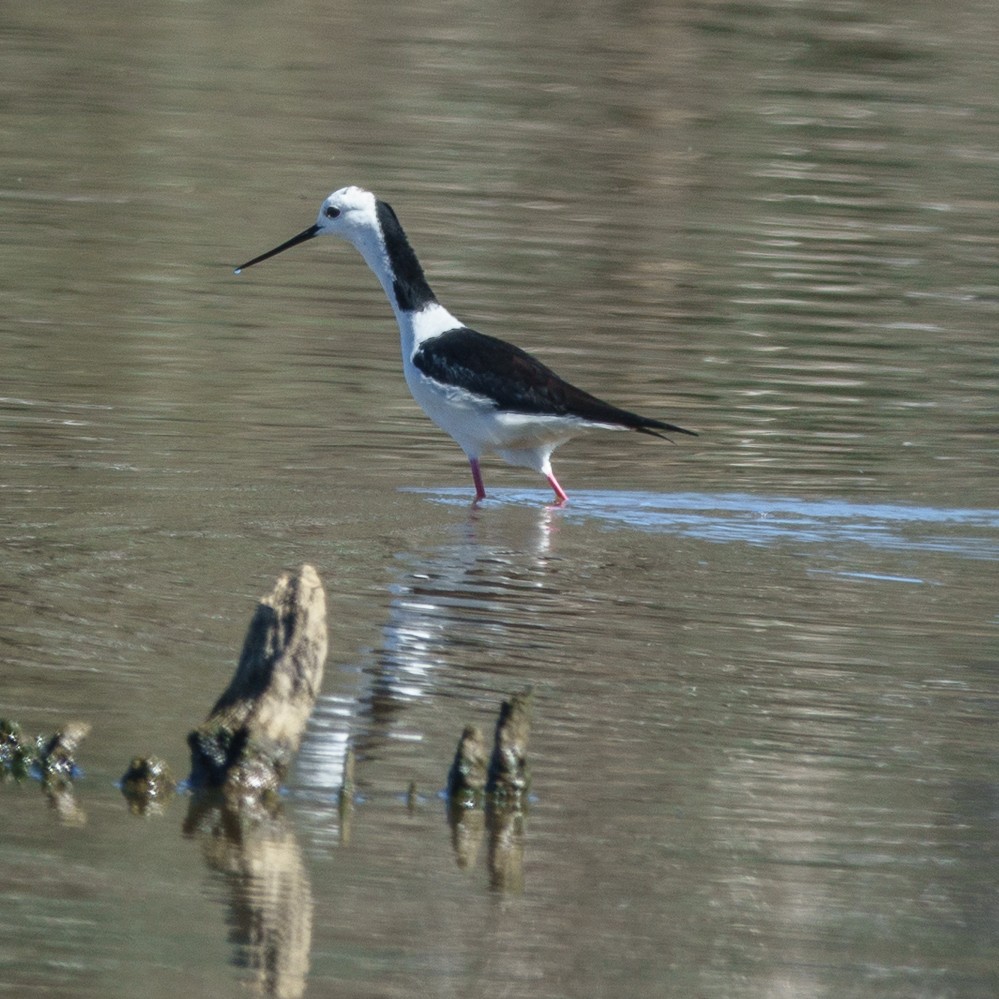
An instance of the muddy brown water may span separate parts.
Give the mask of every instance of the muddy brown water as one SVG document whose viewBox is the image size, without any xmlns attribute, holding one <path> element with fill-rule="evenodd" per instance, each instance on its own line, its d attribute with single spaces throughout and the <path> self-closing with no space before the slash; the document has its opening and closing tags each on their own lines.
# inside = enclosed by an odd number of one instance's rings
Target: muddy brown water
<svg viewBox="0 0 999 999">
<path fill-rule="evenodd" d="M 244 995 L 247 981 L 269 995 L 692 996 L 994 996 L 997 917 L 996 363 L 999 133 L 993 98 L 999 15 L 992 4 L 681 3 L 622 7 L 381 5 L 74 5 L 58 2 L 8 8 L 3 29 L 3 303 L 0 325 L 0 712 L 41 733 L 72 717 L 91 722 L 73 816 L 60 819 L 34 785 L 0 785 L 0 985 L 13 996 Z M 541 478 L 488 461 L 489 501 L 474 511 L 464 458 L 414 407 L 402 379 L 393 319 L 374 279 L 349 246 L 311 243 L 235 278 L 230 267 L 310 224 L 324 194 L 349 182 L 373 188 L 396 207 L 443 303 L 472 326 L 515 341 L 598 395 L 700 431 L 675 445 L 610 434 L 572 442 L 555 459 L 570 505 L 552 510 Z M 285 797 L 283 820 L 242 845 L 184 831 L 184 798 L 153 819 L 131 817 L 115 783 L 135 753 L 157 753 L 185 771 L 185 738 L 227 682 L 255 601 L 284 566 L 313 563 L 328 586 L 332 643 L 323 692 Z M 511 853 L 515 877 L 496 883 L 488 838 L 458 852 L 438 793 L 463 724 L 489 725 L 502 697 L 529 684 L 535 689 L 533 798 Z M 345 816 L 336 797 L 347 744 L 356 748 L 357 801 Z"/>
</svg>

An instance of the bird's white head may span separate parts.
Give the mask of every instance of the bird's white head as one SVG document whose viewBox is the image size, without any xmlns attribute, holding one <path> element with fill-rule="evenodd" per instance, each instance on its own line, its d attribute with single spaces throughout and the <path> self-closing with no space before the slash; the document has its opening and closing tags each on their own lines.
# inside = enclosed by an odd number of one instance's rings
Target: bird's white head
<svg viewBox="0 0 999 999">
<path fill-rule="evenodd" d="M 322 203 L 315 224 L 270 250 L 250 260 L 236 268 L 236 273 L 310 239 L 323 235 L 337 236 L 353 244 L 369 262 L 383 254 L 383 239 L 378 220 L 376 197 L 371 192 L 356 186 L 348 186 L 331 193 Z"/>
<path fill-rule="evenodd" d="M 236 273 L 292 247 L 321 235 L 337 236 L 352 244 L 361 254 L 378 279 L 392 304 L 400 324 L 409 323 L 407 317 L 433 306 L 438 309 L 438 325 L 449 328 L 459 325 L 454 317 L 442 310 L 426 280 L 420 264 L 392 208 L 368 191 L 354 185 L 333 192 L 323 201 L 315 223 L 292 238 L 236 268 Z"/>
<path fill-rule="evenodd" d="M 334 235 L 356 244 L 364 235 L 377 227 L 376 198 L 371 192 L 356 186 L 348 186 L 332 193 L 323 201 L 318 214 L 316 225 L 318 230 L 317 235 Z"/>
</svg>

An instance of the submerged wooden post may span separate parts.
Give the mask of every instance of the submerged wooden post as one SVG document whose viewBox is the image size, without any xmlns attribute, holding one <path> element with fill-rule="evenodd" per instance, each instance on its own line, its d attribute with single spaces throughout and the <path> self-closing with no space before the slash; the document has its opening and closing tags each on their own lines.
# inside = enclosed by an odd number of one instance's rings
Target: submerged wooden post
<svg viewBox="0 0 999 999">
<path fill-rule="evenodd" d="M 464 869 L 475 862 L 484 830 L 489 832 L 488 862 L 491 888 L 503 891 L 517 891 L 523 889 L 524 813 L 530 780 L 527 752 L 531 721 L 533 693 L 529 688 L 502 702 L 496 725 L 492 753 L 487 757 L 486 743 L 480 729 L 469 725 L 462 732 L 448 777 L 448 817 L 457 864 Z"/>
<path fill-rule="evenodd" d="M 261 600 L 251 621 L 235 674 L 204 723 L 187 736 L 192 755 L 190 782 L 194 788 L 220 788 L 237 796 L 256 796 L 277 789 L 287 772 L 319 693 L 327 651 L 326 599 L 321 580 L 313 567 L 305 564 L 295 573 L 280 576 L 272 593 Z"/>
<path fill-rule="evenodd" d="M 517 802 L 529 788 L 530 774 L 527 759 L 527 749 L 530 731 L 533 693 L 530 688 L 515 695 L 502 703 L 496 727 L 494 746 L 489 768 L 486 792 L 490 797 Z"/>
<path fill-rule="evenodd" d="M 492 752 L 488 759 L 485 740 L 480 730 L 474 726 L 466 726 L 459 740 L 447 780 L 447 793 L 452 804 L 460 808 L 475 807 L 483 793 L 489 798 L 517 804 L 529 788 L 530 774 L 527 756 L 532 711 L 533 691 L 529 688 L 502 702 L 496 725 Z"/>
<path fill-rule="evenodd" d="M 474 797 L 481 794 L 486 786 L 488 758 L 485 741 L 481 732 L 477 727 L 469 725 L 465 727 L 459 740 L 447 781 L 447 792 L 450 799 L 467 798 L 474 801 Z"/>
</svg>

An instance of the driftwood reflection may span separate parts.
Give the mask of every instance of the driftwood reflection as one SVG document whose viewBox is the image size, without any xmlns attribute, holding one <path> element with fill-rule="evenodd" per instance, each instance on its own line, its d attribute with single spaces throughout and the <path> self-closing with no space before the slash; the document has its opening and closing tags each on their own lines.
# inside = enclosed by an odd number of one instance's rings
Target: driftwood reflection
<svg viewBox="0 0 999 999">
<path fill-rule="evenodd" d="M 486 824 L 489 836 L 487 857 L 490 888 L 500 892 L 519 893 L 524 889 L 524 852 L 525 840 L 524 831 L 525 813 L 522 805 L 506 802 L 489 802 L 486 809 Z"/>
<path fill-rule="evenodd" d="M 448 804 L 448 819 L 451 835 L 451 843 L 457 865 L 463 869 L 473 867 L 481 850 L 483 839 L 487 838 L 487 863 L 490 888 L 500 892 L 520 893 L 524 887 L 523 869 L 525 840 L 525 811 L 521 804 L 487 802 L 484 807 L 470 807 L 452 799 Z"/>
<path fill-rule="evenodd" d="M 250 971 L 250 983 L 256 994 L 283 999 L 295 999 L 304 993 L 309 966 L 312 933 L 313 895 L 299 844 L 277 801 L 232 807 L 219 793 L 204 792 L 193 798 L 183 831 L 198 840 L 207 866 L 219 876 L 229 911 L 230 941 L 237 947 L 233 963 Z"/>
</svg>

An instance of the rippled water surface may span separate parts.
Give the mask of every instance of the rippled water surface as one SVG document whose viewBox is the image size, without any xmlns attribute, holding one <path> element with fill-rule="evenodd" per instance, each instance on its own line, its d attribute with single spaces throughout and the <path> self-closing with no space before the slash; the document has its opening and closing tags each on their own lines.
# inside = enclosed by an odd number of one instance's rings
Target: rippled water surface
<svg viewBox="0 0 999 999">
<path fill-rule="evenodd" d="M 0 709 L 34 734 L 76 718 L 91 723 L 73 799 L 54 808 L 34 782 L 0 784 L 0 992 L 34 996 L 312 995 L 993 997 L 999 989 L 999 856 L 996 419 L 999 306 L 999 122 L 994 99 L 999 17 L 995 4 L 747 3 L 432 5 L 65 4 L 9 4 L 0 23 L 4 306 L 0 318 Z M 446 307 L 476 328 L 513 340 L 597 395 L 699 431 L 673 444 L 600 434 L 564 446 L 554 463 L 571 503 L 555 509 L 543 479 L 489 460 L 484 468 L 491 499 L 473 510 L 466 461 L 407 396 L 392 315 L 374 278 L 349 246 L 312 242 L 235 278 L 232 266 L 309 225 L 325 193 L 354 182 L 393 202 Z M 313 563 L 329 591 L 331 646 L 324 686 L 277 819 L 229 837 L 189 819 L 183 795 L 154 817 L 131 816 L 115 783 L 134 754 L 158 754 L 186 773 L 186 737 L 228 682 L 253 606 L 282 568 Z M 527 813 L 500 829 L 475 812 L 452 828 L 440 792 L 462 726 L 490 728 L 502 698 L 533 686 L 533 792 Z M 354 805 L 338 806 L 348 745 L 356 752 Z"/>
</svg>

